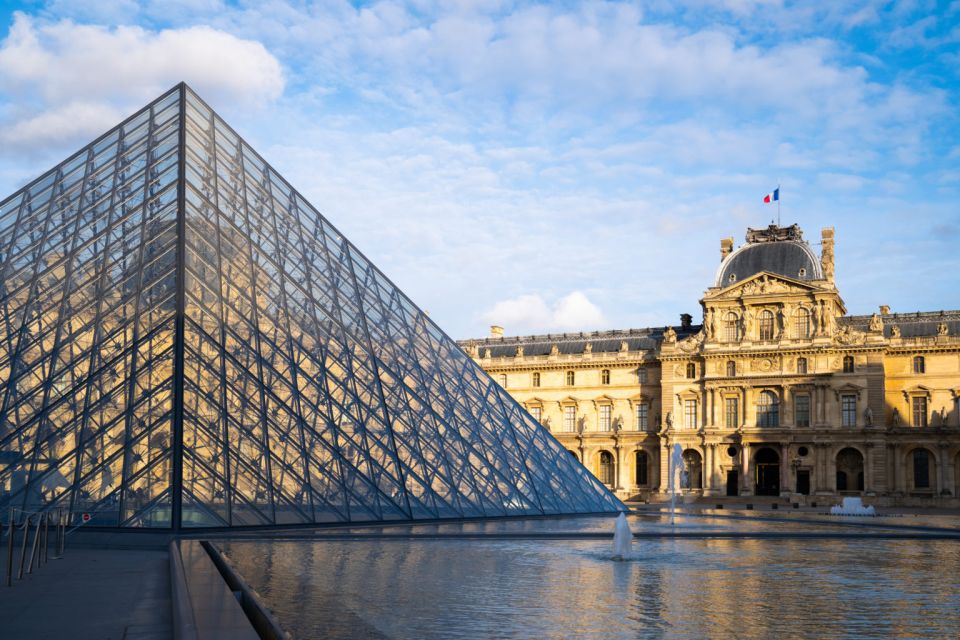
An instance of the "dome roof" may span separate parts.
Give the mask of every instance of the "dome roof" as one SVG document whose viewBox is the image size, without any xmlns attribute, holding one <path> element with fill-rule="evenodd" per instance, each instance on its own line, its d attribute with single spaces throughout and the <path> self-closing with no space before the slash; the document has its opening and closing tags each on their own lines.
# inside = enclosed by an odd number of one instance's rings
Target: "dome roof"
<svg viewBox="0 0 960 640">
<path fill-rule="evenodd" d="M 821 263 L 808 244 L 800 240 L 783 240 L 748 243 L 732 253 L 722 262 L 717 274 L 716 287 L 727 287 L 737 282 L 741 282 L 758 273 L 767 272 L 784 276 L 796 280 L 812 280 L 823 279 Z"/>
</svg>

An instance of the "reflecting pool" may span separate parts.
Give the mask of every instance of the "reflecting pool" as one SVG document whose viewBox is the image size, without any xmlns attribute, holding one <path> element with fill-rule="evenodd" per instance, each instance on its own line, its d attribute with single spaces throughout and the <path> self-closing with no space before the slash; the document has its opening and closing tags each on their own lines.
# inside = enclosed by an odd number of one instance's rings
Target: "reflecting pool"
<svg viewBox="0 0 960 640">
<path fill-rule="evenodd" d="M 217 543 L 297 638 L 592 638 L 949 637 L 960 635 L 960 543 L 952 540 L 812 539 L 636 539 L 631 562 L 613 562 L 610 539 L 447 539 L 323 540 L 230 541 Z M 576 522 L 556 521 L 553 528 L 593 531 L 603 524 L 612 532 L 613 519 L 587 519 Z M 742 526 L 736 521 L 689 518 L 684 526 Z M 749 529 L 765 526 L 780 531 L 811 524 L 750 521 Z M 632 517 L 633 531 L 662 526 L 662 519 Z M 530 526 L 539 531 L 550 525 L 540 521 Z M 524 526 L 516 522 L 503 525 L 506 530 Z M 831 528 L 843 525 L 828 521 L 822 526 Z M 877 530 L 896 525 L 878 523 Z"/>
</svg>

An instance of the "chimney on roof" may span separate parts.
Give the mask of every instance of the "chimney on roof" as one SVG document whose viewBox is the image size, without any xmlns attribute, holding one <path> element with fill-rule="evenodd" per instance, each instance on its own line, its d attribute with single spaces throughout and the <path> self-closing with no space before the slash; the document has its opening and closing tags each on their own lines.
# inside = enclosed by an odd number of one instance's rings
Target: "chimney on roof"
<svg viewBox="0 0 960 640">
<path fill-rule="evenodd" d="M 720 240 L 721 256 L 721 262 L 727 258 L 727 257 L 733 250 L 734 239 L 731 237 L 729 238 L 725 238 Z"/>
<path fill-rule="evenodd" d="M 490 338 L 503 338 L 504 330 L 502 326 L 494 325 L 490 325 Z"/>
<path fill-rule="evenodd" d="M 691 314 L 685 313 L 680 314 L 681 324 L 681 330 L 690 330 L 692 322 L 692 318 Z"/>
</svg>

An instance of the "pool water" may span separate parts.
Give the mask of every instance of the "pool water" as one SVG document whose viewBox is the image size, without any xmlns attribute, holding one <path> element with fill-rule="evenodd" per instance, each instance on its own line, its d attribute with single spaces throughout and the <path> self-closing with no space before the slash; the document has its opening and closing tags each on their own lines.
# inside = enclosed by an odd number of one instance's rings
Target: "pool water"
<svg viewBox="0 0 960 640">
<path fill-rule="evenodd" d="M 498 539 L 495 530 L 489 539 L 294 540 L 229 541 L 217 543 L 278 616 L 285 628 L 299 638 L 672 638 L 957 637 L 960 633 L 960 542 L 950 540 L 776 539 L 636 539 L 629 562 L 612 561 L 611 541 L 593 539 L 543 540 Z M 602 522 L 612 533 L 613 519 L 589 519 L 576 523 L 561 520 L 533 525 L 533 529 L 598 530 Z M 781 523 L 748 522 L 745 530 L 819 527 L 785 520 Z M 664 525 L 633 517 L 633 530 Z M 685 521 L 688 526 L 706 526 L 710 518 Z M 726 520 L 709 526 L 737 527 L 739 522 Z M 511 523 L 502 528 L 513 531 L 521 524 Z"/>
</svg>

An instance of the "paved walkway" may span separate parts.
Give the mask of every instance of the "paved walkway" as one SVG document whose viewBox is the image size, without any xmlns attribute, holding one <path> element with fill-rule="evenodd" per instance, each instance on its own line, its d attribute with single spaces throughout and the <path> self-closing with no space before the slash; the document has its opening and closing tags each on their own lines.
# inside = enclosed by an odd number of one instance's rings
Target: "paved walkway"
<svg viewBox="0 0 960 640">
<path fill-rule="evenodd" d="M 15 573 L 12 587 L 6 587 L 6 546 L 0 564 L 3 570 L 0 580 L 0 638 L 31 640 L 158 640 L 172 637 L 168 552 L 159 550 L 121 550 L 68 548 L 63 559 L 52 560 L 17 582 Z M 14 560 L 15 571 L 19 565 L 17 554 Z"/>
</svg>

